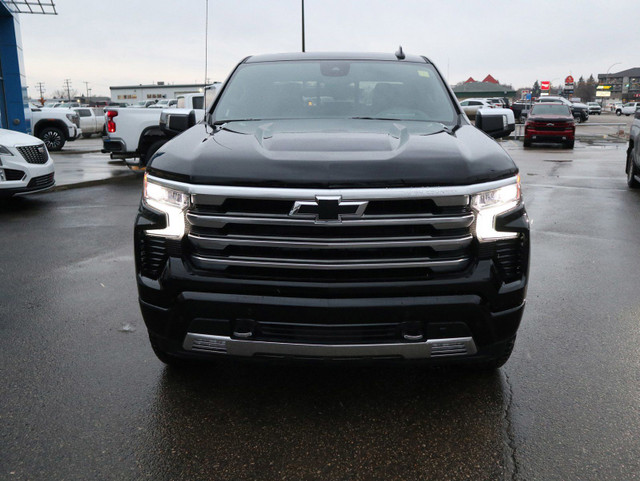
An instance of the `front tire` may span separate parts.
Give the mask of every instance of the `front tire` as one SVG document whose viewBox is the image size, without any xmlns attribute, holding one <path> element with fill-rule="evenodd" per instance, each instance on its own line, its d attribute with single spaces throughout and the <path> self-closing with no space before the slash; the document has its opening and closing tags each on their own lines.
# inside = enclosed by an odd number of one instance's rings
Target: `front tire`
<svg viewBox="0 0 640 481">
<path fill-rule="evenodd" d="M 627 163 L 626 167 L 627 177 L 627 184 L 629 188 L 636 189 L 640 187 L 640 182 L 638 182 L 635 176 L 639 175 L 638 170 L 635 166 L 633 160 L 631 150 L 627 154 Z"/>
<path fill-rule="evenodd" d="M 46 146 L 49 151 L 60 151 L 64 146 L 66 141 L 63 132 L 59 128 L 53 127 L 47 127 L 40 132 L 39 138 L 44 142 Z"/>
<path fill-rule="evenodd" d="M 526 149 L 527 148 L 531 147 L 532 143 L 531 144 L 531 140 L 524 139 L 526 140 L 523 141 L 523 145 Z"/>
<path fill-rule="evenodd" d="M 574 145 L 575 141 L 573 140 L 571 141 L 567 141 L 563 143 L 563 147 L 567 149 L 574 149 Z"/>
<path fill-rule="evenodd" d="M 158 342 L 154 337 L 150 335 L 149 338 L 152 349 L 154 353 L 158 359 L 169 367 L 182 369 L 194 366 L 196 363 L 196 361 L 180 358 L 169 353 L 163 350 L 160 346 Z"/>
<path fill-rule="evenodd" d="M 515 344 L 516 338 L 515 336 L 503 344 L 502 353 L 496 357 L 491 359 L 474 364 L 470 366 L 472 370 L 487 372 L 496 370 L 503 366 L 509 359 L 513 351 Z"/>
<path fill-rule="evenodd" d="M 621 116 L 622 114 L 621 110 L 617 110 L 616 113 L 617 116 Z"/>
</svg>

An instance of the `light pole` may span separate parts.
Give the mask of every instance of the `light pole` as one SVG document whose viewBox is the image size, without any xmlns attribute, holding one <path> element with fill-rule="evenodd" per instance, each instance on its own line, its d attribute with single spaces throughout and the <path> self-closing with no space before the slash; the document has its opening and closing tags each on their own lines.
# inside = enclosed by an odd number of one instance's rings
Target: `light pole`
<svg viewBox="0 0 640 481">
<path fill-rule="evenodd" d="M 617 62 L 613 64 L 607 69 L 605 80 L 606 83 L 610 85 L 612 84 L 609 82 L 608 75 L 612 67 L 616 65 L 621 64 L 621 62 Z M 622 97 L 622 85 L 621 87 L 621 99 Z M 604 105 L 604 100 L 602 102 Z"/>
<path fill-rule="evenodd" d="M 302 22 L 302 51 L 304 54 L 305 50 L 305 23 L 304 4 L 304 0 L 301 0 L 301 4 Z"/>
<path fill-rule="evenodd" d="M 621 64 L 621 62 L 617 62 L 613 64 L 607 69 L 606 75 L 608 75 L 608 74 L 613 66 L 620 64 Z"/>
</svg>

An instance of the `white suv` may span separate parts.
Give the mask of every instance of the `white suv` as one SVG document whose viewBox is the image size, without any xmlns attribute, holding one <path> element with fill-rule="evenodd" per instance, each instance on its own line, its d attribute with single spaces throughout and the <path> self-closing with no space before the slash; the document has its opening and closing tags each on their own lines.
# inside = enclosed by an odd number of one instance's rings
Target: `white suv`
<svg viewBox="0 0 640 481">
<path fill-rule="evenodd" d="M 0 128 L 0 197 L 6 197 L 14 195 L 42 191 L 50 188 L 55 184 L 54 175 L 54 164 L 43 141 L 32 136 Z"/>
</svg>

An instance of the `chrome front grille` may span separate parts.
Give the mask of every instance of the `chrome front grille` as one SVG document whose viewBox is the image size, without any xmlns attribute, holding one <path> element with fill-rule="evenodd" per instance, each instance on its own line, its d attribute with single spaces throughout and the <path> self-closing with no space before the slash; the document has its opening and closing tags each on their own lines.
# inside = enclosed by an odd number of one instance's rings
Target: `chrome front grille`
<svg viewBox="0 0 640 481">
<path fill-rule="evenodd" d="M 49 158 L 48 153 L 43 143 L 37 146 L 26 146 L 16 147 L 17 149 L 26 161 L 31 164 L 45 164 Z"/>
<path fill-rule="evenodd" d="M 377 189 L 329 191 L 322 192 L 276 189 L 225 188 L 221 193 L 192 195 L 192 204 L 186 215 L 190 260 L 196 268 L 252 277 L 294 278 L 312 280 L 314 276 L 344 280 L 367 278 L 375 280 L 402 276 L 401 272 L 424 278 L 433 274 L 444 274 L 464 270 L 470 263 L 473 237 L 471 231 L 475 216 L 470 209 L 468 195 L 439 195 L 425 196 L 411 189 Z M 344 214 L 326 215 L 327 209 L 319 215 L 296 209 L 301 204 L 313 207 L 315 200 L 320 205 L 323 198 L 330 199 L 333 209 L 345 206 Z M 366 208 L 350 209 L 352 205 L 366 205 Z"/>
</svg>

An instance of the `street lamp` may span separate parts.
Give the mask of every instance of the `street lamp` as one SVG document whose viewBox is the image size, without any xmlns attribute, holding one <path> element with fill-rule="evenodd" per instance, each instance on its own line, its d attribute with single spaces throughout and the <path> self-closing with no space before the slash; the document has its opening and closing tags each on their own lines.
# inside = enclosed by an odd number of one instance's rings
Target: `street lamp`
<svg viewBox="0 0 640 481">
<path fill-rule="evenodd" d="M 607 76 L 613 66 L 620 64 L 621 64 L 621 62 L 617 62 L 613 64 L 607 69 L 606 75 L 607 73 Z"/>
<path fill-rule="evenodd" d="M 304 0 L 301 0 L 302 26 L 302 51 L 304 54 L 305 50 L 305 24 L 304 5 Z"/>
</svg>

